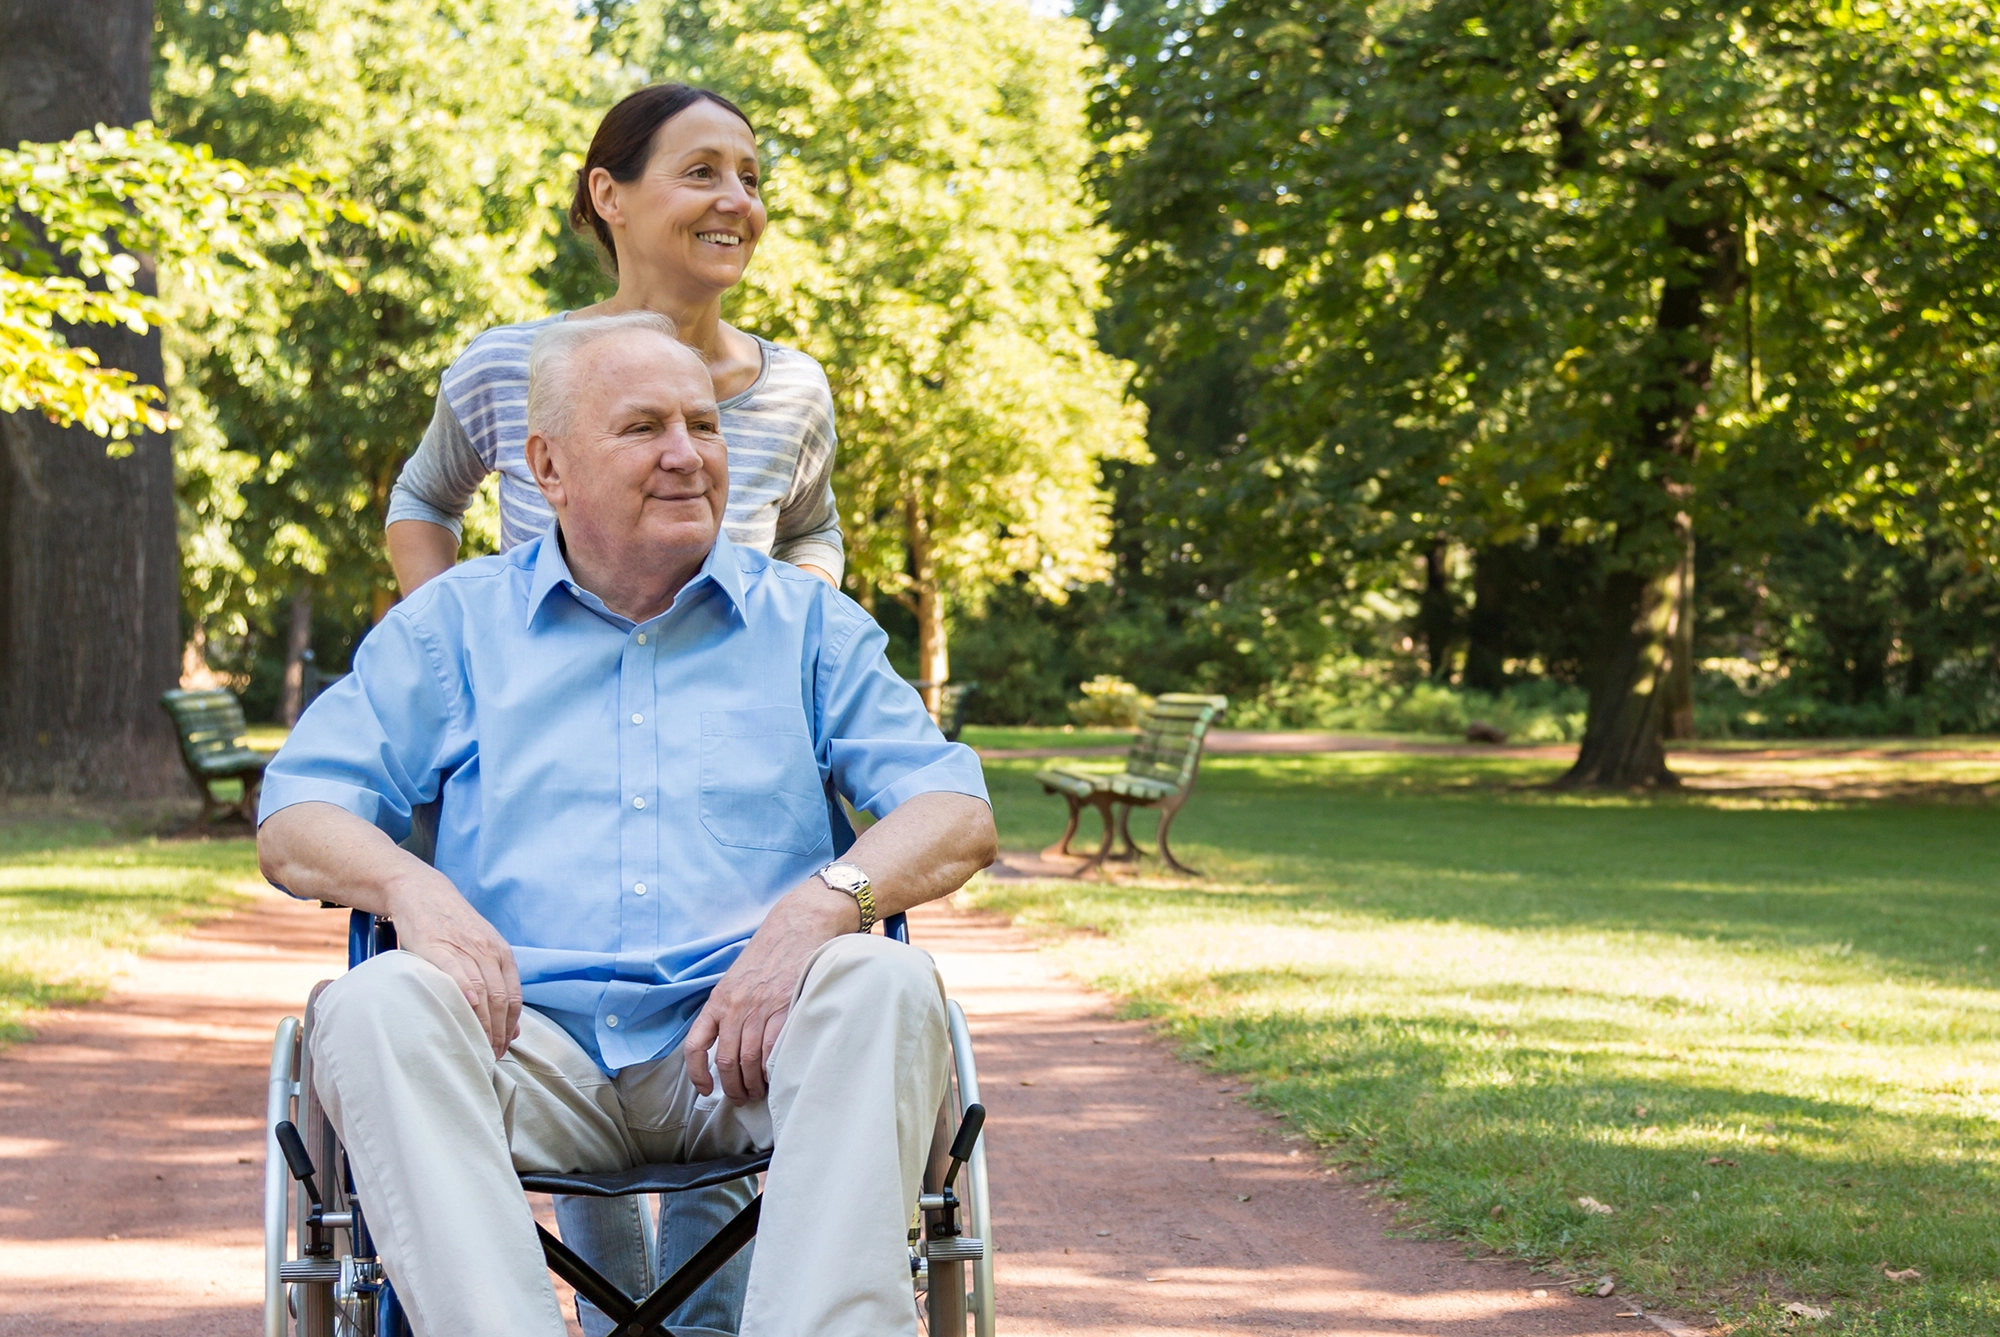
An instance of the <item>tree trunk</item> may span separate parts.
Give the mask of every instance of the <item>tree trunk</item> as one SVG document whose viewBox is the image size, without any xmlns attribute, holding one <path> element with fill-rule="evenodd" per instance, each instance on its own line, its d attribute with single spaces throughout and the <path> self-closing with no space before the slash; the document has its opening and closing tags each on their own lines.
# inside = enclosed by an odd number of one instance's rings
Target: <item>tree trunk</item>
<svg viewBox="0 0 2000 1337">
<path fill-rule="evenodd" d="M 912 586 L 911 605 L 918 624 L 918 671 L 924 703 L 934 720 L 940 720 L 943 690 L 949 675 L 945 597 L 941 589 L 930 537 L 930 516 L 916 498 L 905 500 L 906 535 L 910 555 Z"/>
<path fill-rule="evenodd" d="M 311 640 L 312 622 L 312 594 L 310 584 L 302 582 L 291 599 L 285 663 L 281 688 L 280 719 L 288 728 L 295 726 L 306 704 L 305 666 Z"/>
<path fill-rule="evenodd" d="M 110 456 L 103 441 L 80 428 L 59 429 L 31 411 L 0 417 L 0 730 L 0 791 L 89 793 L 147 798 L 185 789 L 174 732 L 157 699 L 178 682 L 181 657 L 175 496 L 170 440 L 141 435 L 123 457 Z M 124 126 L 150 116 L 151 0 L 0 0 L 0 143 L 60 140 L 100 122 Z M 92 326 L 68 336 L 95 349 L 104 364 L 133 371 L 143 383 L 162 383 L 159 336 Z"/>
<path fill-rule="evenodd" d="M 1424 553 L 1425 587 L 1417 613 L 1417 629 L 1425 644 L 1428 676 L 1434 682 L 1444 682 L 1450 677 L 1450 649 L 1456 623 L 1456 617 L 1447 581 L 1445 541 L 1439 537 Z"/>
<path fill-rule="evenodd" d="M 1688 476 L 1694 453 L 1693 423 L 1712 376 L 1716 331 L 1709 307 L 1732 294 L 1740 276 L 1737 243 L 1726 209 L 1696 198 L 1673 207 L 1702 209 L 1696 215 L 1669 220 L 1664 230 L 1668 249 L 1681 262 L 1662 283 L 1650 353 L 1651 371 L 1639 397 L 1639 420 L 1611 463 L 1620 509 L 1602 607 L 1602 636 L 1596 652 L 1586 733 L 1576 762 L 1558 784 L 1564 787 L 1632 787 L 1676 784 L 1663 752 L 1676 658 L 1675 645 L 1692 634 L 1692 486 Z M 1663 196 L 1675 183 L 1655 181 L 1647 183 Z"/>
<path fill-rule="evenodd" d="M 1686 523 L 1683 550 L 1677 573 L 1678 587 L 1674 629 L 1670 640 L 1662 722 L 1663 738 L 1683 742 L 1694 738 L 1694 628 L 1695 556 L 1692 523 Z M 1683 514 L 1678 520 L 1688 520 Z"/>
</svg>

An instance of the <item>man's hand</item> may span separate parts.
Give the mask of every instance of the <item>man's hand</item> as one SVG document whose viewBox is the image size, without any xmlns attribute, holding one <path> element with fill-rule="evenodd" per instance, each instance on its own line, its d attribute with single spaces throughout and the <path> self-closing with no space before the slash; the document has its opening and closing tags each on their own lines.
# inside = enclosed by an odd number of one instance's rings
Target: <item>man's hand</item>
<svg viewBox="0 0 2000 1337">
<path fill-rule="evenodd" d="M 480 1022 L 497 1059 L 520 1034 L 522 992 L 513 950 L 494 927 L 469 904 L 448 879 L 426 868 L 429 877 L 416 876 L 389 889 L 389 906 L 399 945 L 445 972 L 456 983 Z"/>
<path fill-rule="evenodd" d="M 683 1044 L 688 1077 L 703 1096 L 712 1094 L 718 1081 L 727 1098 L 739 1102 L 763 1098 L 768 1089 L 767 1066 L 809 958 L 825 942 L 858 929 L 861 915 L 854 899 L 827 886 L 814 876 L 781 899 L 712 992 Z M 710 1071 L 708 1050 L 715 1048 L 714 1072 Z"/>
<path fill-rule="evenodd" d="M 512 949 L 446 877 L 391 841 L 387 835 L 348 811 L 325 802 L 305 802 L 284 808 L 264 820 L 258 831 L 259 864 L 268 880 L 296 897 L 333 902 L 394 919 L 401 946 L 446 972 L 461 989 L 498 1057 L 518 1035 L 522 993 Z"/>
</svg>

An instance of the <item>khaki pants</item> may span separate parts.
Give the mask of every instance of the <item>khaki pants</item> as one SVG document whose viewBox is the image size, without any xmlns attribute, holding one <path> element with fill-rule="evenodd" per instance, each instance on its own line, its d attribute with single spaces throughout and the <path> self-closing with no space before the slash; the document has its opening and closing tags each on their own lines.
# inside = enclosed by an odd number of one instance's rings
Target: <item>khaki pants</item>
<svg viewBox="0 0 2000 1337">
<path fill-rule="evenodd" d="M 419 1337 L 562 1337 L 566 1330 L 516 1171 L 615 1171 L 635 1164 L 696 1161 L 769 1148 L 773 1153 L 742 1322 L 742 1337 L 883 1337 L 917 1331 L 905 1237 L 947 1081 L 948 1045 L 941 986 L 927 953 L 885 938 L 852 934 L 824 945 L 811 960 L 772 1057 L 768 1099 L 739 1105 L 695 1092 L 678 1051 L 607 1078 L 561 1027 L 524 1008 L 521 1036 L 497 1062 L 473 1013 L 448 975 L 406 951 L 377 956 L 333 983 L 320 997 L 311 1041 L 316 1088 L 347 1150 L 369 1229 Z"/>
</svg>

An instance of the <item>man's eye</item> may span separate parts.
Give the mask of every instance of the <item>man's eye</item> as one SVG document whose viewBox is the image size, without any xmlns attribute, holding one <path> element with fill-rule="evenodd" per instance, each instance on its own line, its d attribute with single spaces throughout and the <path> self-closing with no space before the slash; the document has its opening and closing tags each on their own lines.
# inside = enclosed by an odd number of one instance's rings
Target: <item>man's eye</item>
<svg viewBox="0 0 2000 1337">
<path fill-rule="evenodd" d="M 742 182 L 745 188 L 748 192 L 753 194 L 757 192 L 759 184 L 757 176 L 745 174 L 742 178 Z"/>
</svg>

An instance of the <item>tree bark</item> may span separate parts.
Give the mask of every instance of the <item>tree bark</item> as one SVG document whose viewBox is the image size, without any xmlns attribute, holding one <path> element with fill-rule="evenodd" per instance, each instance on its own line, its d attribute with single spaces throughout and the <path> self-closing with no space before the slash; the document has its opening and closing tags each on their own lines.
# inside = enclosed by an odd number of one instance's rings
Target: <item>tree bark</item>
<svg viewBox="0 0 2000 1337">
<path fill-rule="evenodd" d="M 1439 537 L 1424 552 L 1425 587 L 1417 613 L 1417 629 L 1425 644 L 1428 678 L 1434 682 L 1444 682 L 1450 677 L 1450 649 L 1456 627 L 1456 615 L 1447 581 L 1447 551 L 1445 542 Z"/>
<path fill-rule="evenodd" d="M 149 798 L 185 788 L 173 731 L 157 699 L 178 681 L 181 657 L 176 520 L 171 444 L 165 436 L 142 435 L 122 457 L 108 454 L 104 442 L 80 428 L 60 429 L 30 411 L 0 417 L 0 728 L 0 791 L 88 793 Z M 0 0 L 0 143 L 61 140 L 98 123 L 127 125 L 150 116 L 151 0 Z M 133 371 L 143 383 L 162 383 L 159 335 L 93 327 L 65 333 L 96 350 L 104 364 Z"/>
<path fill-rule="evenodd" d="M 307 652 L 310 648 L 312 625 L 312 593 L 310 585 L 302 582 L 291 599 L 285 663 L 281 687 L 280 719 L 288 728 L 296 725 L 306 703 L 304 673 Z"/>
<path fill-rule="evenodd" d="M 1695 544 L 1692 523 L 1682 525 L 1684 536 L 1683 549 L 1677 572 L 1675 624 L 1670 638 L 1662 723 L 1663 737 L 1668 740 L 1682 741 L 1694 739 L 1694 670 Z"/>
<path fill-rule="evenodd" d="M 918 624 L 918 670 L 924 704 L 934 720 L 940 719 L 943 690 L 949 675 L 945 594 L 941 590 L 933 552 L 929 514 L 914 496 L 905 501 L 906 538 L 910 556 L 912 587 L 911 606 Z"/>
<path fill-rule="evenodd" d="M 1677 646 L 1685 638 L 1691 650 L 1693 553 L 1692 486 L 1688 476 L 1695 450 L 1693 423 L 1712 376 L 1715 339 L 1713 306 L 1733 293 L 1741 272 L 1729 210 L 1698 199 L 1669 206 L 1684 211 L 1665 225 L 1665 243 L 1678 262 L 1662 284 L 1637 424 L 1611 465 L 1624 489 L 1602 609 L 1602 636 L 1596 652 L 1586 733 L 1575 764 L 1558 783 L 1562 787 L 1642 787 L 1678 784 L 1666 763 L 1664 747 Z M 1654 180 L 1647 184 L 1663 196 L 1675 183 Z"/>
</svg>

